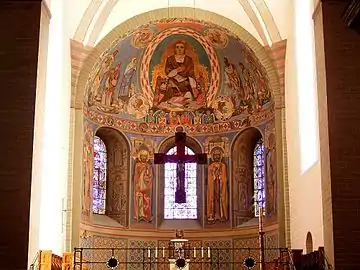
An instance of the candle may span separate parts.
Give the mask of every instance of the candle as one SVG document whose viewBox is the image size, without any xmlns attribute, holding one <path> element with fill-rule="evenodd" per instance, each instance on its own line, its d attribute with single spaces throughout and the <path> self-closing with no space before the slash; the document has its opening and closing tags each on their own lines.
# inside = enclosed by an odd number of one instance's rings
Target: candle
<svg viewBox="0 0 360 270">
<path fill-rule="evenodd" d="M 155 257 L 156 259 L 158 255 L 158 251 L 156 246 L 155 248 Z"/>
<path fill-rule="evenodd" d="M 165 259 L 165 247 L 163 247 L 163 256 Z"/>
<path fill-rule="evenodd" d="M 202 246 L 201 251 L 201 256 L 203 259 L 204 255 L 204 250 Z"/>
<path fill-rule="evenodd" d="M 194 246 L 193 257 L 196 258 L 196 248 Z"/>
<path fill-rule="evenodd" d="M 151 256 L 151 251 L 149 247 L 148 249 L 148 258 L 152 257 Z"/>
<path fill-rule="evenodd" d="M 210 258 L 210 247 L 208 247 L 208 258 Z"/>
</svg>

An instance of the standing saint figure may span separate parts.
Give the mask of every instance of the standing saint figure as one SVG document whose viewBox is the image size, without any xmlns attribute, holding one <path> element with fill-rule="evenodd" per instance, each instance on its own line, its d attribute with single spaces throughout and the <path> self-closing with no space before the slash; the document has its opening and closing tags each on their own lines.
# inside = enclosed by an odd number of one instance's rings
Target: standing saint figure
<svg viewBox="0 0 360 270">
<path fill-rule="evenodd" d="M 137 57 L 133 57 L 128 65 L 127 65 L 123 74 L 122 80 L 120 85 L 119 94 L 118 93 L 119 98 L 127 100 L 133 93 L 131 93 L 132 88 L 131 84 L 131 80 L 136 72 Z"/>
<path fill-rule="evenodd" d="M 224 67 L 225 75 L 225 82 L 229 89 L 233 90 L 230 96 L 232 96 L 233 102 L 236 106 L 237 105 L 244 101 L 248 99 L 248 94 L 239 75 L 238 70 L 237 70 L 235 65 L 229 62 L 228 58 L 224 56 L 224 60 L 225 68 Z"/>
<path fill-rule="evenodd" d="M 276 144 L 275 135 L 276 134 L 272 133 L 268 136 L 268 146 L 267 144 L 268 149 L 266 159 L 267 176 L 266 183 L 267 192 L 266 201 L 266 211 L 269 216 L 270 216 L 276 213 L 276 199 L 277 201 L 276 192 Z"/>
<path fill-rule="evenodd" d="M 174 53 L 167 58 L 165 66 L 165 78 L 158 77 L 156 84 L 157 100 L 155 100 L 155 105 L 168 101 L 175 104 L 183 104 L 187 102 L 196 99 L 198 95 L 196 78 L 195 77 L 194 63 L 192 58 L 186 54 L 186 41 L 180 40 L 175 42 L 174 49 Z"/>
<path fill-rule="evenodd" d="M 116 66 L 109 71 L 109 74 L 105 84 L 105 90 L 102 96 L 102 98 L 101 103 L 106 106 L 112 106 L 115 100 L 115 89 L 117 85 L 119 80 L 120 74 L 121 63 L 118 63 Z"/>
<path fill-rule="evenodd" d="M 138 159 L 136 160 L 134 174 L 134 212 L 135 214 L 134 219 L 139 222 L 141 221 L 150 222 L 152 221 L 152 206 L 151 208 L 152 200 L 153 172 L 153 168 L 149 162 L 149 152 L 146 150 L 140 150 Z"/>
<path fill-rule="evenodd" d="M 223 155 L 223 151 L 219 148 L 214 148 L 212 152 L 212 161 L 208 168 L 208 175 L 207 198 L 207 217 L 208 221 L 213 222 L 220 221 L 224 221 L 228 220 L 228 196 L 227 179 L 226 164 L 222 161 Z"/>
</svg>

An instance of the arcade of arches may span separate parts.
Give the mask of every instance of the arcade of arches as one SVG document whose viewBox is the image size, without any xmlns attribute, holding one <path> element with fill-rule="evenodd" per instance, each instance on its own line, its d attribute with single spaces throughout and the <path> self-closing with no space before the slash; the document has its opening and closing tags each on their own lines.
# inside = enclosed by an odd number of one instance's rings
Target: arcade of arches
<svg viewBox="0 0 360 270">
<path fill-rule="evenodd" d="M 1 158 L 5 180 L 0 191 L 1 205 L 9 205 L 0 214 L 6 237 L 1 237 L 0 244 L 1 269 L 25 269 L 36 256 L 38 250 L 51 250 L 55 255 L 73 251 L 75 247 L 139 249 L 164 247 L 173 238 L 175 229 L 183 229 L 192 247 L 218 248 L 226 250 L 217 260 L 229 261 L 239 259 L 230 249 L 255 248 L 259 246 L 259 207 L 265 210 L 263 216 L 266 248 L 287 247 L 309 253 L 324 249 L 330 263 L 340 269 L 356 269 L 360 264 L 356 253 L 359 249 L 357 203 L 359 199 L 357 141 L 359 108 L 354 90 L 359 88 L 358 63 L 353 61 L 360 50 L 360 35 L 350 27 L 354 9 L 344 15 L 350 1 L 276 0 L 224 0 L 224 6 L 215 1 L 160 0 L 40 1 L 6 1 L 0 5 L 0 23 L 5 40 L 18 40 L 11 46 L 6 45 L 3 64 L 16 63 L 16 67 L 1 66 L 0 73 L 6 96 L 1 102 L 6 114 L 0 121 L 9 131 L 4 141 L 4 153 Z M 186 163 L 183 167 L 176 163 L 155 164 L 154 154 L 178 154 L 175 133 L 179 131 L 186 132 L 185 151 L 187 155 L 206 154 L 206 164 Z M 178 169 L 183 168 L 186 203 L 177 203 L 175 195 L 180 184 Z M 87 250 L 84 254 L 87 260 L 106 260 L 109 254 L 101 251 Z M 125 261 L 140 261 L 142 257 L 140 252 L 117 253 Z M 267 260 L 277 259 L 280 254 L 267 252 Z"/>
</svg>

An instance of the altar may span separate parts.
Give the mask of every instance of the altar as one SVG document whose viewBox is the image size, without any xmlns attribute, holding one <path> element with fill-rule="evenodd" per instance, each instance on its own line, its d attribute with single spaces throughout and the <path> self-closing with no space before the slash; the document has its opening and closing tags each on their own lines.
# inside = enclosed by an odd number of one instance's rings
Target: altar
<svg viewBox="0 0 360 270">
<path fill-rule="evenodd" d="M 169 270 L 179 270 L 177 269 L 185 270 L 189 270 L 190 268 L 191 261 L 199 257 L 200 258 L 205 261 L 210 260 L 211 256 L 211 250 L 209 246 L 206 250 L 204 247 L 199 248 L 191 247 L 188 240 L 184 238 L 184 232 L 181 230 L 176 230 L 176 238 L 170 240 L 169 245 Z"/>
</svg>

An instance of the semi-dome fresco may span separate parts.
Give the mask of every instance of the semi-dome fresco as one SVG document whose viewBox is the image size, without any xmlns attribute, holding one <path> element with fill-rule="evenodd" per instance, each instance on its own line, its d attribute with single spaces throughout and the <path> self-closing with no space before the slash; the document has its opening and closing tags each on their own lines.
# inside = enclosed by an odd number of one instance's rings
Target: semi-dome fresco
<svg viewBox="0 0 360 270">
<path fill-rule="evenodd" d="M 264 68 L 251 50 L 236 36 L 227 30 L 208 22 L 186 19 L 167 19 L 153 22 L 138 28 L 115 41 L 111 47 L 102 54 L 93 69 L 88 80 L 85 98 L 85 112 L 88 117 L 109 125 L 119 125 L 129 130 L 144 132 L 162 133 L 173 132 L 172 126 L 182 125 L 190 132 L 214 132 L 213 128 L 208 129 L 215 124 L 227 123 L 220 132 L 233 128 L 237 129 L 249 123 L 249 116 L 258 115 L 257 119 L 267 118 L 272 112 L 272 102 L 269 82 Z"/>
</svg>

